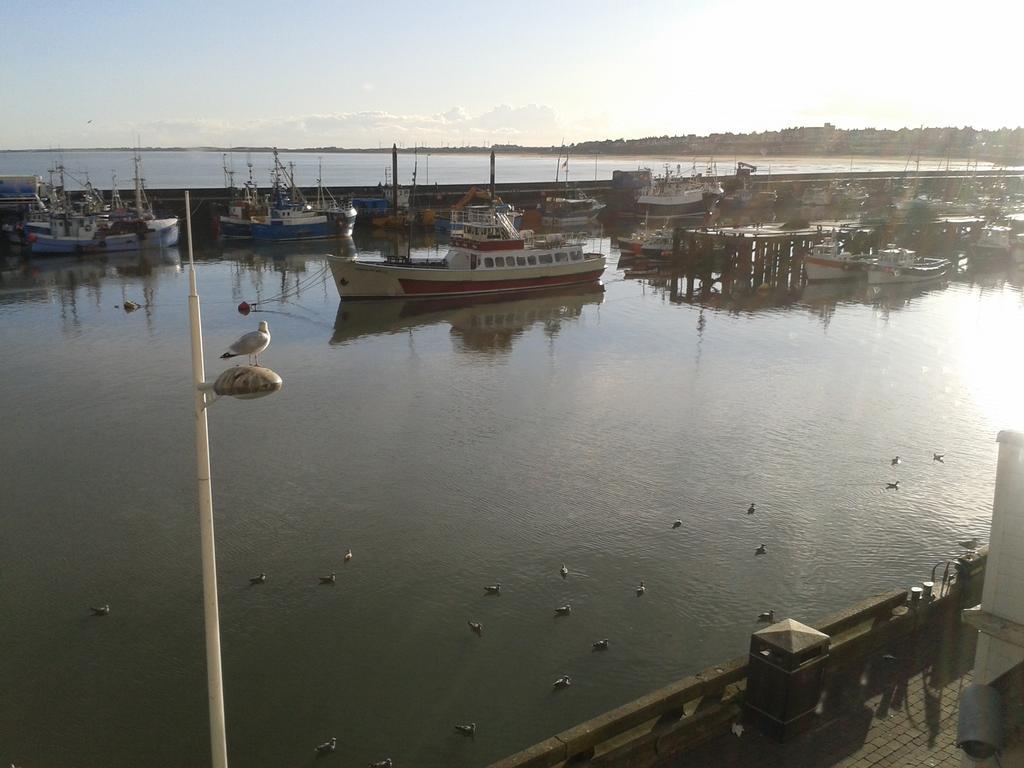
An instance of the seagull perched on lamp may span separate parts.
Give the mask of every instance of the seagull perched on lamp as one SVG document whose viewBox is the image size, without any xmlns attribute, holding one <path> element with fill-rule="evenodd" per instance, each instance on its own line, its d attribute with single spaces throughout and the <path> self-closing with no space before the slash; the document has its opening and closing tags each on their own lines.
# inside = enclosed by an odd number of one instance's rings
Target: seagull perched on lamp
<svg viewBox="0 0 1024 768">
<path fill-rule="evenodd" d="M 235 341 L 221 357 L 223 359 L 244 355 L 248 356 L 251 364 L 259 365 L 258 355 L 268 348 L 271 338 L 267 321 L 260 321 L 258 330 L 244 334 Z"/>
</svg>

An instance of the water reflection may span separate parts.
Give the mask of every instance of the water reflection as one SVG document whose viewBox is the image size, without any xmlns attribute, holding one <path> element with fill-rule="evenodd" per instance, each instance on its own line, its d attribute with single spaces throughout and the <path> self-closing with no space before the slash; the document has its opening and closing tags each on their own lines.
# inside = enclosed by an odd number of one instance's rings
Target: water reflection
<svg viewBox="0 0 1024 768">
<path fill-rule="evenodd" d="M 63 256 L 27 259 L 10 257 L 0 261 L 0 302 L 24 300 L 26 292 L 45 292 L 51 289 L 63 289 L 73 291 L 84 285 L 98 288 L 105 278 L 117 277 L 144 278 L 153 287 L 162 273 L 178 273 L 182 267 L 178 248 L 168 248 L 158 251 L 114 253 L 98 256 Z"/>
<path fill-rule="evenodd" d="M 562 289 L 512 297 L 507 296 L 453 297 L 449 298 L 340 302 L 330 343 L 336 345 L 375 335 L 400 333 L 419 327 L 448 323 L 457 351 L 480 353 L 503 354 L 510 351 L 516 339 L 534 326 L 543 325 L 545 335 L 552 338 L 558 334 L 564 322 L 578 319 L 586 306 L 601 304 L 605 292 L 601 284 L 587 284 Z"/>
</svg>

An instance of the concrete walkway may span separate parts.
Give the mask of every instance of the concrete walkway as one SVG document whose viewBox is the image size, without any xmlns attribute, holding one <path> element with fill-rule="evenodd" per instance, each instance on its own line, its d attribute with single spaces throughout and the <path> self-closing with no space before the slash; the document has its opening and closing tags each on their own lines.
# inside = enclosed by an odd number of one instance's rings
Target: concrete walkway
<svg viewBox="0 0 1024 768">
<path fill-rule="evenodd" d="M 930 638 L 879 652 L 860 666 L 829 675 L 818 726 L 782 745 L 743 723 L 742 735 L 727 734 L 697 747 L 666 765 L 681 768 L 724 766 L 772 768 L 882 768 L 888 766 L 938 768 L 960 768 L 960 751 L 954 746 L 957 723 L 957 708 L 960 689 L 970 684 L 976 634 L 971 628 L 963 628 L 945 640 Z"/>
</svg>

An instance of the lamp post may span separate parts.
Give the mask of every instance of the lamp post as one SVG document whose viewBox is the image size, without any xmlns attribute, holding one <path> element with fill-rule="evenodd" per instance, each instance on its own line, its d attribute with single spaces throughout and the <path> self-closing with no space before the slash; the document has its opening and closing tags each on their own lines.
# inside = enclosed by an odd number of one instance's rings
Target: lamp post
<svg viewBox="0 0 1024 768">
<path fill-rule="evenodd" d="M 426 156 L 426 186 L 429 187 L 429 162 L 430 156 L 429 152 Z"/>
<path fill-rule="evenodd" d="M 205 636 L 212 763 L 213 768 L 227 768 L 226 737 L 220 645 L 219 618 L 208 429 L 206 408 L 215 398 L 208 399 L 208 393 L 246 398 L 259 397 L 280 390 L 283 381 L 273 371 L 255 366 L 239 366 L 225 372 L 213 383 L 205 382 L 200 309 L 192 245 L 190 194 L 186 190 L 185 197 L 187 236 L 190 270 L 190 290 L 188 301 L 191 331 L 191 345 L 195 411 L 198 500 L 201 540 Z"/>
</svg>

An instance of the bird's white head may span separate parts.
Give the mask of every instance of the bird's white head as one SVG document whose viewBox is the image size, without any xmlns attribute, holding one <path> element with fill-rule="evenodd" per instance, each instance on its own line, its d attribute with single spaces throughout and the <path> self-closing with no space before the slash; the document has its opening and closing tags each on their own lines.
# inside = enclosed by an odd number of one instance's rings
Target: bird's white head
<svg viewBox="0 0 1024 768">
<path fill-rule="evenodd" d="M 265 333 L 269 333 L 269 324 L 265 321 L 260 321 L 259 326 L 259 331 Z"/>
</svg>

